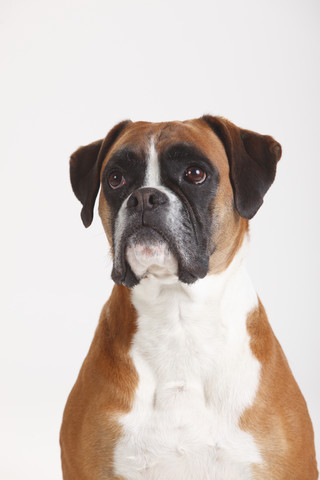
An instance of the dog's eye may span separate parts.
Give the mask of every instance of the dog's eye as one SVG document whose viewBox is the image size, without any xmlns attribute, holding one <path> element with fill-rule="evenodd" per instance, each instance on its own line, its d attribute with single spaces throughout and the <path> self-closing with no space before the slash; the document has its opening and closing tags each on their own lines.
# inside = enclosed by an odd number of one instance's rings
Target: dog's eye
<svg viewBox="0 0 320 480">
<path fill-rule="evenodd" d="M 109 175 L 108 181 L 111 188 L 113 189 L 117 189 L 121 187 L 126 184 L 126 181 L 124 177 L 121 172 L 117 171 L 115 171 Z"/>
<path fill-rule="evenodd" d="M 207 175 L 206 174 L 202 169 L 196 166 L 190 166 L 185 170 L 184 175 L 184 179 L 188 182 L 194 184 L 202 184 L 205 180 Z"/>
</svg>

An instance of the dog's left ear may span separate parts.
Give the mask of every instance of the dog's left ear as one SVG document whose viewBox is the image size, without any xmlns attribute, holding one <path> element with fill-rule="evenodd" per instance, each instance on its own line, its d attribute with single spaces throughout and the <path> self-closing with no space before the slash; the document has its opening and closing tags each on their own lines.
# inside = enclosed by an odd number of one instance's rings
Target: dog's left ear
<svg viewBox="0 0 320 480">
<path fill-rule="evenodd" d="M 85 227 L 89 227 L 92 223 L 95 200 L 99 190 L 100 184 L 100 172 L 104 158 L 120 134 L 131 121 L 127 120 L 115 125 L 105 138 L 85 146 L 81 147 L 72 154 L 70 160 L 70 178 L 73 190 L 76 196 L 83 206 L 81 213 L 81 217 Z"/>
<path fill-rule="evenodd" d="M 274 180 L 276 172 L 276 166 L 281 156 L 281 145 L 270 136 L 263 135 L 247 130 L 242 129 L 238 127 L 224 118 L 205 115 L 202 118 L 212 129 L 222 142 L 225 148 L 229 163 L 230 171 L 230 178 L 234 194 L 235 204 L 238 212 L 243 218 L 250 219 L 254 216 L 262 204 L 264 196 Z"/>
</svg>

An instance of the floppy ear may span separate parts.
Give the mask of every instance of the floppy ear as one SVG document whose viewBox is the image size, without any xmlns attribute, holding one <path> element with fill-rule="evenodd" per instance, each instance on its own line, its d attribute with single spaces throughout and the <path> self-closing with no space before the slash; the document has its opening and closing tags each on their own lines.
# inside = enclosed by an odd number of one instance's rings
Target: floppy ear
<svg viewBox="0 0 320 480">
<path fill-rule="evenodd" d="M 100 185 L 100 172 L 103 160 L 113 144 L 124 129 L 131 121 L 127 120 L 115 125 L 105 138 L 92 143 L 86 146 L 82 146 L 71 155 L 70 162 L 70 176 L 72 188 L 76 196 L 83 206 L 81 213 L 81 217 L 85 227 L 91 226 L 93 216 L 93 209 Z"/>
<path fill-rule="evenodd" d="M 208 124 L 223 143 L 228 158 L 230 170 L 230 178 L 234 194 L 235 204 L 238 212 L 243 218 L 250 219 L 254 216 L 262 204 L 264 196 L 274 180 L 276 172 L 276 166 L 281 156 L 281 145 L 270 136 L 263 135 L 247 130 L 241 129 L 224 118 L 206 115 L 201 118 Z"/>
</svg>

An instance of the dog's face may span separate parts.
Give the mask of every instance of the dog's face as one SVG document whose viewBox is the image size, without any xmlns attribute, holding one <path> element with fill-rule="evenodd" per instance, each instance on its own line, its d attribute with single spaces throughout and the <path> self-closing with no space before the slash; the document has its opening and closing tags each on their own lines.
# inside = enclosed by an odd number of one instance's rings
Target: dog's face
<svg viewBox="0 0 320 480">
<path fill-rule="evenodd" d="M 199 119 L 182 122 L 157 123 L 137 122 L 123 122 L 115 126 L 105 139 L 79 149 L 71 156 L 71 180 L 75 194 L 83 204 L 82 219 L 87 227 L 92 221 L 94 203 L 101 183 L 99 211 L 105 231 L 112 247 L 113 263 L 112 279 L 132 288 L 145 276 L 150 274 L 165 278 L 176 274 L 182 282 L 192 283 L 210 273 L 222 271 L 226 267 L 241 244 L 250 219 L 262 204 L 264 195 L 274 180 L 277 162 L 281 154 L 281 146 L 270 137 L 241 129 L 221 118 L 207 116 Z"/>
</svg>

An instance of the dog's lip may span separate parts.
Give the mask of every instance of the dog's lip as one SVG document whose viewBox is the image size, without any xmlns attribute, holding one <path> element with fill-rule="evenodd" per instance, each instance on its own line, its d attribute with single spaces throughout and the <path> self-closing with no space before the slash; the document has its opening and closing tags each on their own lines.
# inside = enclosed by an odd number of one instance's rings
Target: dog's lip
<svg viewBox="0 0 320 480">
<path fill-rule="evenodd" d="M 140 280 L 133 272 L 127 260 L 126 255 L 127 248 L 133 240 L 134 235 L 139 235 L 143 230 L 155 233 L 168 247 L 169 251 L 176 259 L 178 263 L 178 279 L 183 282 L 188 284 L 193 283 L 199 278 L 203 278 L 208 272 L 208 264 L 203 264 L 200 272 L 195 272 L 186 265 L 185 266 L 184 258 L 175 245 L 166 235 L 163 231 L 157 229 L 152 226 L 139 225 L 141 226 L 135 228 L 125 237 L 125 241 L 122 242 L 120 254 L 120 266 L 116 269 L 114 268 L 112 272 L 112 278 L 117 284 L 122 283 L 130 288 L 138 284 Z"/>
<path fill-rule="evenodd" d="M 140 233 L 147 232 L 154 232 L 159 238 L 164 243 L 168 246 L 169 252 L 170 250 L 175 257 L 176 255 L 170 245 L 169 241 L 166 239 L 164 233 L 150 226 L 140 225 L 131 232 L 126 236 L 126 240 L 122 242 L 120 254 L 119 255 L 121 264 L 120 268 L 114 269 L 114 267 L 111 275 L 116 284 L 123 283 L 124 285 L 128 272 L 131 279 L 135 279 L 132 284 L 130 281 L 130 287 L 135 284 L 139 283 L 139 279 L 135 275 L 130 266 L 127 260 L 126 255 L 127 250 L 130 246 L 130 242 L 133 243 L 134 236 Z"/>
<path fill-rule="evenodd" d="M 127 253 L 129 249 L 130 249 L 134 250 L 136 254 L 145 256 L 146 257 L 153 257 L 156 255 L 161 254 L 163 253 L 168 254 L 170 250 L 169 247 L 166 242 L 163 241 L 162 243 L 152 245 L 148 245 L 142 242 L 132 243 L 128 245 L 127 246 L 125 250 Z"/>
<path fill-rule="evenodd" d="M 143 259 L 143 258 L 147 261 L 158 256 L 158 255 L 162 256 L 163 255 L 167 257 L 171 254 L 173 256 L 177 259 L 177 254 L 175 254 L 164 234 L 155 229 L 151 227 L 143 228 L 139 231 L 133 232 L 128 238 L 125 243 L 123 252 L 125 259 L 126 263 L 128 263 L 128 253 L 133 252 L 135 257 Z M 139 238 L 139 232 L 142 236 L 142 238 Z M 143 238 L 144 234 L 146 234 L 146 238 Z M 148 238 L 149 234 L 151 236 Z"/>
<path fill-rule="evenodd" d="M 157 239 L 154 242 L 154 246 L 158 244 L 165 244 L 167 249 L 171 252 L 176 256 L 177 254 L 172 247 L 171 243 L 163 232 L 153 227 L 146 226 L 142 226 L 130 234 L 127 239 L 123 244 L 123 248 L 122 253 L 126 252 L 128 248 L 133 248 L 138 245 L 143 246 L 148 250 L 148 246 L 147 242 L 138 240 L 134 242 L 134 237 L 140 233 L 148 232 L 152 234 L 156 234 Z M 150 244 L 152 247 L 152 242 Z"/>
<path fill-rule="evenodd" d="M 148 276 L 154 276 L 161 280 L 173 277 L 177 278 L 178 268 L 178 263 L 176 259 L 172 254 L 166 242 L 162 241 L 155 243 L 149 243 L 130 242 L 125 253 L 127 262 L 138 279 L 142 279 Z"/>
</svg>

